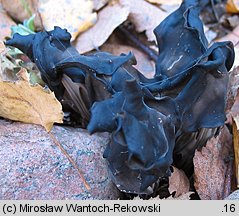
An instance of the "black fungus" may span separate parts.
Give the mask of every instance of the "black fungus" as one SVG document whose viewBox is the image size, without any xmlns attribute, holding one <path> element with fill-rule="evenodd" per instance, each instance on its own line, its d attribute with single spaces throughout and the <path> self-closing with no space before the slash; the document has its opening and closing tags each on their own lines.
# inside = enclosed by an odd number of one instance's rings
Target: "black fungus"
<svg viewBox="0 0 239 216">
<path fill-rule="evenodd" d="M 55 26 L 54 31 L 45 31 L 33 35 L 23 36 L 16 34 L 6 44 L 20 49 L 36 64 L 40 71 L 43 79 L 61 102 L 64 110 L 70 111 L 81 122 L 81 126 L 87 128 L 90 133 L 107 131 L 111 133 L 111 139 L 106 148 L 103 156 L 107 159 L 112 180 L 120 190 L 127 193 L 150 194 L 154 191 L 152 187 L 159 179 L 170 176 L 170 166 L 173 165 L 184 170 L 189 177 L 193 172 L 193 165 L 192 161 L 195 150 L 204 146 L 208 139 L 217 134 L 225 119 L 225 108 L 228 78 L 228 72 L 234 63 L 234 50 L 231 42 L 220 42 L 209 46 L 203 31 L 203 25 L 199 17 L 201 9 L 207 4 L 209 0 L 184 0 L 179 8 L 160 23 L 154 32 L 157 39 L 159 51 L 155 74 L 152 79 L 148 79 L 134 67 L 136 61 L 132 53 L 117 56 L 104 52 L 99 52 L 89 55 L 80 55 L 70 42 L 71 36 L 67 31 Z"/>
</svg>

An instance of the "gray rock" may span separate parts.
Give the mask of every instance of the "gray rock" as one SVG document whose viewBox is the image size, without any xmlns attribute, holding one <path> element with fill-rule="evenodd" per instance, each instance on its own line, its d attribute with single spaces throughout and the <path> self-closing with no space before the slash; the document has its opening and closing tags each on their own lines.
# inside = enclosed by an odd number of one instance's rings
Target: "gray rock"
<svg viewBox="0 0 239 216">
<path fill-rule="evenodd" d="M 49 134 L 40 126 L 29 124 L 25 124 L 0 120 L 0 199 L 55 199 L 59 200 L 66 199 L 117 199 L 119 195 L 117 190 L 110 180 L 108 175 L 106 162 L 102 156 L 109 138 L 107 133 L 102 134 L 90 135 L 84 130 L 77 128 L 55 126 L 51 132 L 77 164 L 91 188 L 90 191 L 86 189 L 81 178 L 76 170 L 59 148 L 53 141 Z"/>
</svg>

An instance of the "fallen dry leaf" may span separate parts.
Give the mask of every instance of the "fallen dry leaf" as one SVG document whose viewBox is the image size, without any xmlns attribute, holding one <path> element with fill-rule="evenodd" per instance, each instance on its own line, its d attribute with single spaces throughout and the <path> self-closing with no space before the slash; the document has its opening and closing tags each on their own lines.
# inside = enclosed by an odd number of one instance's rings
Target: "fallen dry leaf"
<svg viewBox="0 0 239 216">
<path fill-rule="evenodd" d="M 190 185 L 189 181 L 187 177 L 183 171 L 178 169 L 175 167 L 173 167 L 173 172 L 171 176 L 169 178 L 169 193 L 171 194 L 175 192 L 174 198 L 176 198 L 184 194 L 187 194 L 189 191 Z"/>
<path fill-rule="evenodd" d="M 30 82 L 30 77 L 26 69 L 25 68 L 21 68 L 20 71 L 15 75 L 20 79 L 18 80 L 23 80 L 29 82 Z"/>
<path fill-rule="evenodd" d="M 3 51 L 1 52 L 0 53 L 0 80 L 9 81 L 16 81 L 17 79 L 17 77 L 15 71 L 17 72 L 21 69 L 17 66 L 7 58 L 6 54 L 7 52 L 4 48 L 4 46 L 2 46 Z"/>
<path fill-rule="evenodd" d="M 239 13 L 239 1 L 237 0 L 228 0 L 226 6 L 226 11 L 229 13 Z"/>
<path fill-rule="evenodd" d="M 201 151 L 196 151 L 193 161 L 195 170 L 194 175 L 195 181 L 194 185 L 197 192 L 201 199 L 206 200 L 219 200 L 223 199 L 229 195 L 231 184 L 231 180 L 227 177 L 232 175 L 227 171 L 231 169 L 232 163 L 228 162 L 225 160 L 231 157 L 232 151 L 232 138 L 230 133 L 226 126 L 224 126 L 219 135 L 215 138 L 210 139 L 207 143 L 206 146 L 201 149 Z"/>
<path fill-rule="evenodd" d="M 52 30 L 55 26 L 59 26 L 62 28 L 66 28 L 72 35 L 72 41 L 77 37 L 77 35 L 94 25 L 97 19 L 97 14 L 92 11 L 94 6 L 92 0 L 57 0 L 59 1 L 51 0 L 46 1 L 44 0 L 38 0 L 38 8 L 42 21 L 43 25 L 46 30 Z"/>
<path fill-rule="evenodd" d="M 237 94 L 239 87 L 239 67 L 236 67 L 230 72 L 229 77 L 228 89 L 227 96 L 226 112 L 227 118 L 227 124 L 228 122 L 231 126 L 232 124 L 232 115 L 231 110 L 235 102 L 237 95 Z"/>
<path fill-rule="evenodd" d="M 76 46 L 77 50 L 81 53 L 85 53 L 101 46 L 109 37 L 115 29 L 127 19 L 132 22 L 135 26 L 137 31 L 140 32 L 146 31 L 146 34 L 149 41 L 153 41 L 156 40 L 153 32 L 154 28 L 169 14 L 155 6 L 143 0 L 118 0 L 102 9 L 98 14 L 98 20 L 96 24 L 90 29 L 79 36 L 76 41 Z"/>
<path fill-rule="evenodd" d="M 234 120 L 232 124 L 233 130 L 233 140 L 234 152 L 235 168 L 236 178 L 237 188 L 239 188 L 239 132 L 238 128 L 239 116 L 237 116 Z"/>
<path fill-rule="evenodd" d="M 9 54 L 13 51 L 8 48 L 5 47 L 4 43 L 0 41 L 0 81 L 15 81 L 19 80 L 19 76 L 21 80 L 29 81 L 33 85 L 37 83 L 45 87 L 45 83 L 41 80 L 39 71 L 37 69 L 34 64 L 35 63 L 29 62 L 24 62 L 21 60 L 25 58 L 24 57 L 23 55 L 18 56 L 18 58 L 14 58 Z"/>
<path fill-rule="evenodd" d="M 231 32 L 225 36 L 217 40 L 218 41 L 225 41 L 229 40 L 230 41 L 235 45 L 239 42 L 239 26 L 237 27 Z"/>
<path fill-rule="evenodd" d="M 239 66 L 239 26 L 237 27 L 231 32 L 225 36 L 217 40 L 218 41 L 231 41 L 234 45 L 235 56 L 235 60 L 233 66 L 234 68 L 238 66 Z"/>
<path fill-rule="evenodd" d="M 0 41 L 1 41 L 5 40 L 5 36 L 6 37 L 11 35 L 11 26 L 16 25 L 14 21 L 2 10 L 0 8 Z"/>
<path fill-rule="evenodd" d="M 147 1 L 154 4 L 167 4 L 168 5 L 181 4 L 182 0 L 145 0 Z"/>
<path fill-rule="evenodd" d="M 155 72 L 155 64 L 154 62 L 149 60 L 148 56 L 139 50 L 131 46 L 120 44 L 116 42 L 110 43 L 106 42 L 101 48 L 102 52 L 103 51 L 109 52 L 115 55 L 119 55 L 122 53 L 129 53 L 131 50 L 135 56 L 137 63 L 137 64 L 133 66 L 137 69 L 147 77 L 150 78 L 152 78 Z"/>
<path fill-rule="evenodd" d="M 233 99 L 233 104 L 237 95 L 237 91 L 239 88 L 239 67 L 237 67 L 235 68 L 230 72 L 229 83 L 228 89 L 229 91 L 232 95 Z"/>
<path fill-rule="evenodd" d="M 235 168 L 237 184 L 237 187 L 239 187 L 239 90 L 237 90 L 237 94 L 235 98 L 235 101 L 230 111 L 230 115 L 232 116 L 233 137 L 234 154 L 235 160 Z"/>
<path fill-rule="evenodd" d="M 28 82 L 24 81 L 18 81 L 14 83 L 2 81 L 0 84 L 0 116 L 9 119 L 28 123 L 32 123 L 41 125 L 49 132 L 52 127 L 54 122 L 58 123 L 62 123 L 63 115 L 62 108 L 60 102 L 55 99 L 54 93 L 50 92 L 46 92 L 40 85 L 31 86 Z"/>
<path fill-rule="evenodd" d="M 231 106 L 231 110 L 230 113 L 234 120 L 236 124 L 238 129 L 239 129 L 239 90 L 237 90 L 237 94 L 235 98 L 235 101 L 232 107 Z"/>
<path fill-rule="evenodd" d="M 22 22 L 26 19 L 30 18 L 35 11 L 35 7 L 34 5 L 35 1 L 33 0 L 16 1 L 14 0 L 1 0 L 2 5 L 4 9 L 11 17 L 20 22 Z"/>
<path fill-rule="evenodd" d="M 37 9 L 37 1 L 39 0 L 23 0 L 19 1 L 11 0 L 1 0 L 2 5 L 4 9 L 13 19 L 17 21 L 22 22 L 27 19 L 29 19 L 34 13 L 36 16 L 34 22 L 36 26 L 38 29 L 42 29 L 41 19 L 40 18 Z M 1 18 L 0 20 L 2 21 Z M 9 29 L 10 31 L 10 28 Z"/>
<path fill-rule="evenodd" d="M 111 4 L 101 10 L 98 14 L 98 20 L 94 26 L 90 29 L 79 36 L 76 41 L 76 46 L 77 50 L 81 53 L 84 53 L 92 50 L 101 46 L 109 37 L 116 28 L 126 20 L 129 14 L 129 8 L 125 6 L 122 6 L 118 4 Z"/>
<path fill-rule="evenodd" d="M 218 41 L 232 41 L 234 45 L 235 58 L 233 66 L 233 71 L 232 69 L 229 75 L 228 93 L 227 96 L 227 105 L 226 109 L 227 117 L 227 123 L 231 124 L 232 125 L 233 124 L 232 117 L 235 113 L 233 114 L 231 109 L 236 100 L 238 100 L 237 97 L 239 85 L 239 26 L 238 26 L 231 32 L 225 36 L 219 39 Z M 235 108 L 234 110 L 237 112 Z"/>
<path fill-rule="evenodd" d="M 153 5 L 143 0 L 119 0 L 120 4 L 130 8 L 130 14 L 128 19 L 135 25 L 137 32 L 143 32 L 144 30 L 149 41 L 156 41 L 155 35 L 154 35 L 153 31 L 156 26 L 168 15 L 168 13 Z"/>
</svg>

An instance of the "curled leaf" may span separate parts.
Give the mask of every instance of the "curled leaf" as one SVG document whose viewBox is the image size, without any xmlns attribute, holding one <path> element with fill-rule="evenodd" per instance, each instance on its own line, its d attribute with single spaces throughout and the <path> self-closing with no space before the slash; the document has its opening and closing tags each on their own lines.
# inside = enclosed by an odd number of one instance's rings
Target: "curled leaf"
<svg viewBox="0 0 239 216">
<path fill-rule="evenodd" d="M 40 85 L 32 86 L 27 82 L 25 81 L 18 81 L 14 83 L 8 82 L 0 82 L 0 116 L 6 118 L 13 120 L 42 125 L 47 131 L 50 131 L 52 127 L 54 122 L 58 123 L 62 123 L 63 115 L 61 108 L 61 104 L 54 98 L 54 93 L 46 92 Z"/>
<path fill-rule="evenodd" d="M 102 9 L 98 14 L 98 19 L 94 26 L 92 28 L 85 32 L 80 35 L 76 40 L 76 47 L 80 54 L 81 53 L 85 53 L 101 46 L 109 37 L 116 28 L 126 20 L 129 14 L 129 8 L 121 5 L 119 4 L 112 4 L 114 5 L 109 4 L 109 5 Z"/>
</svg>

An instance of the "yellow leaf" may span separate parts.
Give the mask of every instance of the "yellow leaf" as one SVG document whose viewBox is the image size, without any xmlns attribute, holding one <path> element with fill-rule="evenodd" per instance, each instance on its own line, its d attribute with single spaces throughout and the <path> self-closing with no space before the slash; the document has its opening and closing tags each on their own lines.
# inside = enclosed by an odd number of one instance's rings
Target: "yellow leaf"
<svg viewBox="0 0 239 216">
<path fill-rule="evenodd" d="M 93 2 L 90 0 L 57 0 L 59 1 L 51 0 L 38 0 L 38 10 L 42 19 L 43 26 L 47 30 L 52 30 L 55 26 L 59 26 L 68 30 L 72 35 L 72 41 L 76 38 L 78 34 L 94 25 L 97 19 L 97 14 L 93 12 L 94 6 Z"/>
<path fill-rule="evenodd" d="M 47 92 L 39 85 L 32 86 L 28 82 L 24 81 L 10 82 L 2 81 L 0 84 L 0 116 L 13 120 L 20 121 L 27 123 L 32 123 L 41 125 L 49 132 L 52 127 L 54 122 L 58 123 L 62 123 L 63 115 L 61 104 L 57 100 L 52 92 Z"/>
<path fill-rule="evenodd" d="M 230 13 L 239 13 L 239 1 L 237 0 L 228 0 L 226 6 L 226 11 Z"/>
</svg>

